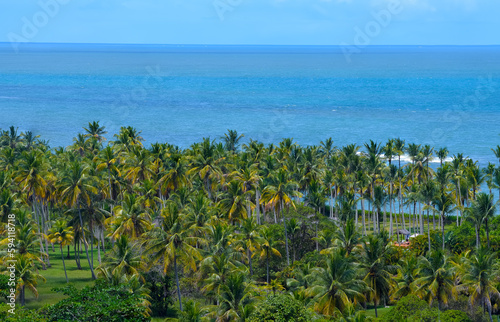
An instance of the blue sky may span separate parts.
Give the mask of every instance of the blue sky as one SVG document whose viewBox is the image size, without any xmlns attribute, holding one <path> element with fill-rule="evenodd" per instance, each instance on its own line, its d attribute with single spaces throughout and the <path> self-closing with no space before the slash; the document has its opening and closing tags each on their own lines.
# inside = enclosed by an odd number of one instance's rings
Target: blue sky
<svg viewBox="0 0 500 322">
<path fill-rule="evenodd" d="M 116 43 L 205 44 L 239 44 L 348 45 L 357 43 L 375 45 L 483 45 L 500 44 L 500 1 L 494 0 L 39 0 L 0 0 L 0 42 L 18 41 L 39 42 Z M 385 20 L 377 20 L 376 15 L 382 16 Z"/>
</svg>

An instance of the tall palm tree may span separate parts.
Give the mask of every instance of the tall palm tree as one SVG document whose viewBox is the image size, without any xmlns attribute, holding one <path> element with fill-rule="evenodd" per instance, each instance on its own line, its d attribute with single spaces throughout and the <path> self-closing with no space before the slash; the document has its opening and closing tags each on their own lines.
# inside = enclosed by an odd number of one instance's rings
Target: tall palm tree
<svg viewBox="0 0 500 322">
<path fill-rule="evenodd" d="M 92 275 L 92 279 L 96 279 L 88 251 L 87 241 L 85 237 L 85 231 L 81 211 L 81 204 L 88 205 L 91 203 L 92 194 L 97 193 L 97 189 L 93 184 L 93 179 L 87 174 L 88 170 L 79 162 L 75 161 L 63 172 L 60 184 L 61 201 L 71 207 L 75 207 L 77 208 L 80 225 L 80 229 L 82 233 L 87 259 Z"/>
<path fill-rule="evenodd" d="M 429 253 L 428 258 L 421 256 L 419 259 L 417 274 L 419 278 L 415 280 L 416 293 L 426 300 L 431 304 L 435 298 L 437 299 L 439 309 L 442 310 L 451 297 L 456 297 L 457 293 L 453 271 L 453 265 L 449 257 L 445 256 L 442 251 L 433 251 Z"/>
<path fill-rule="evenodd" d="M 295 207 L 293 200 L 293 196 L 301 196 L 297 191 L 297 183 L 290 179 L 286 168 L 282 168 L 274 175 L 272 184 L 267 186 L 266 187 L 263 192 L 263 198 L 267 203 L 269 205 L 277 209 L 277 211 L 281 213 L 281 217 L 284 223 L 285 237 L 285 244 L 287 259 L 287 265 L 290 265 L 288 242 L 288 237 L 286 225 L 286 219 L 284 215 L 284 208 L 288 205 Z"/>
<path fill-rule="evenodd" d="M 115 217 L 111 217 L 106 220 L 106 222 L 109 226 L 112 222 L 115 229 L 108 237 L 112 237 L 113 239 L 117 240 L 119 236 L 124 234 L 133 238 L 137 238 L 147 231 L 151 228 L 151 220 L 148 211 L 142 207 L 136 195 L 132 194 L 125 194 L 123 202 L 123 205 L 116 206 L 113 211 L 116 215 Z"/>
<path fill-rule="evenodd" d="M 244 134 L 239 135 L 237 131 L 235 130 L 228 130 L 228 133 L 224 134 L 224 137 L 222 137 L 226 150 L 234 153 L 238 150 L 239 143 L 244 136 Z"/>
<path fill-rule="evenodd" d="M 450 213 L 453 209 L 453 201 L 450 195 L 446 193 L 442 192 L 437 195 L 433 201 L 434 206 L 439 213 L 440 215 L 441 220 L 442 240 L 442 249 L 444 252 L 445 244 L 445 236 L 444 232 L 445 228 L 445 223 L 446 215 Z"/>
<path fill-rule="evenodd" d="M 271 257 L 274 256 L 281 257 L 281 253 L 275 248 L 279 242 L 273 239 L 273 234 L 271 230 L 268 226 L 262 226 L 260 233 L 262 240 L 260 246 L 261 251 L 260 256 L 261 259 L 266 259 L 267 283 L 269 284 L 270 280 L 269 275 L 269 262 Z"/>
<path fill-rule="evenodd" d="M 106 269 L 113 275 L 126 276 L 130 277 L 135 275 L 138 276 L 145 270 L 146 266 L 141 254 L 141 250 L 138 244 L 130 241 L 127 235 L 121 235 L 115 244 L 114 248 L 107 254 L 102 264 L 97 268 L 102 275 Z"/>
<path fill-rule="evenodd" d="M 95 139 L 99 143 L 106 139 L 102 136 L 108 132 L 106 131 L 105 130 L 105 126 L 103 126 L 99 125 L 99 121 L 92 121 L 94 122 L 89 122 L 87 128 L 84 127 L 86 134 L 85 136 Z"/>
<path fill-rule="evenodd" d="M 192 236 L 190 231 L 184 229 L 178 207 L 173 203 L 169 203 L 168 207 L 164 208 L 162 212 L 162 225 L 159 227 L 154 227 L 147 235 L 147 242 L 146 253 L 152 254 L 151 265 L 163 259 L 163 271 L 165 275 L 169 267 L 173 263 L 180 310 L 182 311 L 182 301 L 179 282 L 178 269 L 178 261 L 180 261 L 189 269 L 196 271 L 197 266 L 196 261 L 202 258 L 199 250 L 192 246 L 200 238 Z"/>
<path fill-rule="evenodd" d="M 375 235 L 371 235 L 362 243 L 361 258 L 361 268 L 364 275 L 365 275 L 363 280 L 370 289 L 368 292 L 369 296 L 374 304 L 376 317 L 378 318 L 377 307 L 381 299 L 387 297 L 392 287 L 391 284 L 391 275 L 390 270 L 395 271 L 395 268 L 387 264 L 385 256 L 385 247 L 383 241 Z"/>
<path fill-rule="evenodd" d="M 489 248 L 490 246 L 489 229 L 488 222 L 494 215 L 496 208 L 496 203 L 494 203 L 492 195 L 484 193 L 479 193 L 476 200 L 473 203 L 471 209 L 473 216 L 478 218 L 479 222 L 478 221 L 479 226 L 476 229 L 477 236 L 477 240 L 479 240 L 478 236 L 480 228 L 482 222 L 484 222 L 487 239 L 487 244 Z M 476 246 L 479 247 L 479 241 Z"/>
<path fill-rule="evenodd" d="M 462 279 L 464 282 L 461 287 L 467 290 L 470 295 L 470 299 L 471 305 L 479 303 L 488 310 L 490 321 L 493 322 L 492 315 L 492 299 L 500 299 L 500 293 L 496 287 L 495 284 L 496 277 L 500 274 L 500 268 L 496 260 L 497 256 L 495 252 L 491 252 L 485 248 L 480 248 L 476 253 L 464 258 Z"/>
<path fill-rule="evenodd" d="M 17 257 L 15 264 L 16 287 L 20 298 L 21 306 L 25 306 L 25 292 L 27 287 L 38 299 L 38 289 L 37 291 L 38 280 L 47 281 L 44 277 L 36 272 L 34 262 L 32 258 L 25 256 L 21 255 Z"/>
<path fill-rule="evenodd" d="M 63 266 L 67 283 L 69 282 L 67 273 L 64 259 L 63 246 L 70 245 L 74 238 L 73 230 L 72 232 L 73 227 L 68 227 L 66 221 L 62 220 L 57 220 L 49 231 L 50 234 L 47 237 L 51 243 L 59 244 L 62 258 Z"/>
<path fill-rule="evenodd" d="M 246 252 L 249 268 L 250 276 L 253 276 L 252 258 L 255 251 L 259 249 L 262 241 L 258 230 L 259 226 L 255 222 L 254 218 L 250 217 L 250 218 L 245 219 L 239 229 L 240 233 L 238 236 L 240 240 L 240 244 L 242 245 L 242 249 Z"/>
<path fill-rule="evenodd" d="M 245 321 L 249 314 L 253 307 L 252 303 L 253 301 L 252 292 L 254 288 L 252 282 L 247 282 L 244 274 L 240 272 L 236 272 L 228 276 L 228 277 L 224 284 L 222 284 L 219 299 L 220 303 L 217 310 L 217 321 Z"/>
<path fill-rule="evenodd" d="M 326 268 L 317 267 L 312 274 L 314 281 L 312 285 L 307 291 L 307 296 L 313 296 L 315 302 L 314 309 L 319 313 L 328 316 L 340 315 L 348 310 L 357 303 L 365 301 L 364 292 L 367 288 L 365 282 L 357 278 L 359 267 L 342 251 L 336 251 L 327 257 L 326 262 Z"/>
</svg>

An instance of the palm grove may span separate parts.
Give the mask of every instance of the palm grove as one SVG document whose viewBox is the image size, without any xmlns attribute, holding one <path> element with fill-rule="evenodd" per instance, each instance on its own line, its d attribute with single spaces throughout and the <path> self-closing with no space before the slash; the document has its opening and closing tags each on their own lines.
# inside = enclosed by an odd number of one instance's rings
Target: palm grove
<svg viewBox="0 0 500 322">
<path fill-rule="evenodd" d="M 383 305 L 391 305 L 409 296 L 416 296 L 439 311 L 449 310 L 452 302 L 466 297 L 470 308 L 479 308 L 490 321 L 499 308 L 500 267 L 496 255 L 500 247 L 500 227 L 493 195 L 500 192 L 500 167 L 490 163 L 483 169 L 475 161 L 460 154 L 449 157 L 447 151 L 390 138 L 386 144 L 370 141 L 362 147 L 354 144 L 336 148 L 330 138 L 315 146 L 300 146 L 291 139 L 268 145 L 252 140 L 240 146 L 243 135 L 231 130 L 218 140 L 204 139 L 185 150 L 167 143 L 156 143 L 146 148 L 138 130 L 124 126 L 109 143 L 105 138 L 106 131 L 97 121 L 88 124 L 70 147 L 50 149 L 47 143 L 30 132 L 19 133 L 14 127 L 2 132 L 0 143 L 0 214 L 5 224 L 9 214 L 16 214 L 16 273 L 18 302 L 24 306 L 26 291 L 37 295 L 37 285 L 44 282 L 44 271 L 52 269 L 48 252 L 58 252 L 63 264 L 67 283 L 66 262 L 70 260 L 102 284 L 126 287 L 140 299 L 140 315 L 147 319 L 151 316 L 174 316 L 183 321 L 213 320 L 224 321 L 262 320 L 273 305 L 265 305 L 270 301 L 290 302 L 287 307 L 297 307 L 295 321 L 330 319 L 359 321 L 366 318 L 363 311 Z M 404 237 L 400 233 L 416 235 L 409 248 L 397 246 Z M 2 226 L 2 254 L 6 256 L 7 230 Z M 158 283 L 151 282 L 153 276 L 160 284 L 161 296 L 156 296 Z M 493 150 L 500 163 L 500 146 Z M 430 166 L 433 159 L 439 160 L 438 166 Z M 167 308 L 177 306 L 176 313 Z"/>
</svg>

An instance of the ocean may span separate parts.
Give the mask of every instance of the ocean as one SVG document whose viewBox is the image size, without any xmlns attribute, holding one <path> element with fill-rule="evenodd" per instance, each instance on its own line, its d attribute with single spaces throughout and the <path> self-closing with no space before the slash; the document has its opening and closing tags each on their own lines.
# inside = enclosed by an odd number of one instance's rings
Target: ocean
<svg viewBox="0 0 500 322">
<path fill-rule="evenodd" d="M 141 131 L 146 143 L 167 142 L 186 148 L 205 137 L 218 139 L 231 128 L 245 134 L 245 142 L 251 138 L 266 143 L 277 142 L 288 136 L 303 145 L 313 145 L 331 136 L 338 147 L 352 143 L 362 145 L 370 139 L 385 143 L 389 138 L 402 137 L 407 143 L 430 144 L 436 148 L 447 147 L 452 155 L 459 152 L 480 161 L 481 165 L 498 161 L 490 150 L 500 143 L 500 46 L 376 46 L 361 48 L 358 52 L 347 57 L 339 46 L 242 46 L 58 44 L 23 44 L 16 53 L 9 44 L 0 45 L 0 128 L 6 129 L 13 124 L 22 131 L 31 130 L 49 142 L 52 147 L 70 145 L 73 138 L 91 121 L 99 121 L 109 132 L 106 136 L 110 141 L 122 126 L 132 125 Z"/>
</svg>

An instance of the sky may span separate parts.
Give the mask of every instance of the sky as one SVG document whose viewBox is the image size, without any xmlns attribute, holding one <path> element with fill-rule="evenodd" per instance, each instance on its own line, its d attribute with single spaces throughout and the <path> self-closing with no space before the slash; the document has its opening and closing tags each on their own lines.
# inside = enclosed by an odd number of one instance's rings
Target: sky
<svg viewBox="0 0 500 322">
<path fill-rule="evenodd" d="M 169 44 L 251 44 L 274 45 L 351 45 L 355 46 L 374 45 L 500 45 L 500 1 L 496 0 L 0 0 L 0 42 L 108 43 Z"/>
</svg>

